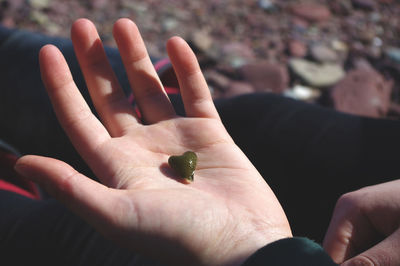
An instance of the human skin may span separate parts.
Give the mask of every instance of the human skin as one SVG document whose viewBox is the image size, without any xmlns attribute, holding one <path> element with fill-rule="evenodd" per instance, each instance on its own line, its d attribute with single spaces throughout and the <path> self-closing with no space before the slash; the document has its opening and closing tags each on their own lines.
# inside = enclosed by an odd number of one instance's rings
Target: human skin
<svg viewBox="0 0 400 266">
<path fill-rule="evenodd" d="M 178 78 L 187 117 L 177 116 L 152 65 L 137 27 L 133 22 L 127 19 L 119 19 L 114 26 L 113 33 L 123 60 L 136 102 L 142 115 L 140 120 L 124 95 L 108 62 L 100 39 L 94 25 L 86 19 L 79 19 L 72 25 L 71 36 L 75 51 L 92 99 L 101 121 L 94 116 L 76 87 L 64 58 L 56 47 L 49 45 L 42 48 L 39 56 L 42 78 L 59 121 L 77 150 L 93 171 L 100 182 L 95 181 L 79 173 L 64 162 L 51 158 L 29 155 L 18 160 L 15 168 L 18 172 L 43 186 L 55 197 L 113 241 L 132 250 L 173 265 L 239 265 L 259 248 L 276 240 L 292 236 L 286 216 L 274 194 L 255 168 L 233 141 L 222 124 L 195 56 L 185 41 L 178 37 L 171 38 L 167 43 L 167 51 Z M 194 183 L 183 183 L 167 164 L 169 156 L 182 153 L 188 150 L 194 151 L 198 157 Z"/>
<path fill-rule="evenodd" d="M 388 266 L 400 264 L 400 186 L 400 180 L 393 181 L 363 188 L 359 190 L 345 194 L 339 199 L 335 208 L 334 213 L 323 243 L 324 247 L 336 262 L 346 266 L 355 265 L 381 265 Z"/>
</svg>

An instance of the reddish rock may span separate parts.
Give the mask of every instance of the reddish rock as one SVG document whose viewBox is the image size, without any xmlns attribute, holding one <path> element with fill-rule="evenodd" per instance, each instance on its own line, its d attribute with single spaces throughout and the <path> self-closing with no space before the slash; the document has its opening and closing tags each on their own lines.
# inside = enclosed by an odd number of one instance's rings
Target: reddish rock
<svg viewBox="0 0 400 266">
<path fill-rule="evenodd" d="M 298 40 L 290 40 L 288 46 L 289 54 L 295 57 L 305 57 L 307 53 L 307 47 L 305 43 Z"/>
<path fill-rule="evenodd" d="M 344 79 L 335 86 L 331 92 L 331 96 L 336 110 L 352 114 L 377 118 L 386 116 L 390 107 L 390 99 L 393 83 L 384 79 L 383 76 L 374 70 L 358 69 L 350 71 Z"/>
<path fill-rule="evenodd" d="M 318 4 L 310 3 L 297 3 L 299 4 L 294 4 L 291 8 L 291 13 L 310 22 L 320 22 L 324 21 L 329 20 L 331 16 L 331 12 L 330 11 L 326 6 Z"/>
<path fill-rule="evenodd" d="M 223 97 L 232 97 L 244 94 L 251 93 L 255 92 L 255 91 L 252 85 L 246 82 L 233 81 L 225 91 L 224 90 Z"/>
<path fill-rule="evenodd" d="M 224 90 L 228 88 L 231 82 L 231 80 L 227 77 L 225 75 L 221 74 L 214 70 L 209 70 L 204 72 L 204 75 L 206 79 L 208 84 L 217 88 L 221 90 Z"/>
<path fill-rule="evenodd" d="M 331 11 L 336 14 L 340 14 L 346 16 L 351 14 L 353 10 L 352 4 L 351 4 L 350 0 L 341 0 L 337 1 L 331 1 L 329 2 Z"/>
<path fill-rule="evenodd" d="M 107 0 L 90 0 L 89 2 L 92 8 L 97 9 L 101 9 L 105 8 L 108 2 Z"/>
<path fill-rule="evenodd" d="M 247 64 L 243 66 L 239 69 L 239 73 L 243 79 L 249 82 L 253 86 L 256 91 L 269 91 L 277 93 L 281 93 L 288 88 L 289 79 L 289 75 L 287 69 L 283 66 L 278 64 L 274 64 L 267 62 L 258 62 L 260 63 Z"/>
</svg>

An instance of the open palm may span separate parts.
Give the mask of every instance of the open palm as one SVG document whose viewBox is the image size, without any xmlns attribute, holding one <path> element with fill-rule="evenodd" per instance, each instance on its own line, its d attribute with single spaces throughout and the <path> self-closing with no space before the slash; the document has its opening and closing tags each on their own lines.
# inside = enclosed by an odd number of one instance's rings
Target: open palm
<svg viewBox="0 0 400 266">
<path fill-rule="evenodd" d="M 101 122 L 93 115 L 75 85 L 67 65 L 59 50 L 53 46 L 46 46 L 41 50 L 40 57 L 42 77 L 59 120 L 76 148 L 91 168 L 101 183 L 92 180 L 80 174 L 63 162 L 54 159 L 35 156 L 25 156 L 18 161 L 17 170 L 46 187 L 51 193 L 107 236 L 120 244 L 166 262 L 181 264 L 236 265 L 262 246 L 280 238 L 292 236 L 285 215 L 273 193 L 254 167 L 233 141 L 223 126 L 213 103 L 206 83 L 193 53 L 182 39 L 175 37 L 168 41 L 167 50 L 178 78 L 187 117 L 177 117 L 152 65 L 136 25 L 128 19 L 120 19 L 114 26 L 114 33 L 141 115 L 140 119 L 126 99 L 107 60 L 102 44 L 94 26 L 90 21 L 82 19 L 73 24 L 72 35 L 75 51 Z M 181 182 L 178 176 L 167 164 L 169 156 L 181 154 L 189 149 L 198 155 L 198 162 L 193 182 L 188 184 Z"/>
</svg>

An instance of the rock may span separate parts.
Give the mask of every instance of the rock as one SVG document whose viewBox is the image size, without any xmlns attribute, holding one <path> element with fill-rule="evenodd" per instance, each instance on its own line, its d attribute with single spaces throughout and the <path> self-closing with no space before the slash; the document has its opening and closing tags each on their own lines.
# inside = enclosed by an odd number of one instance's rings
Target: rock
<svg viewBox="0 0 400 266">
<path fill-rule="evenodd" d="M 366 59 L 362 57 L 354 57 L 356 58 L 352 58 L 352 64 L 355 69 L 366 70 L 373 70 L 373 68 L 372 66 L 367 59 Z"/>
<path fill-rule="evenodd" d="M 92 8 L 95 9 L 102 9 L 106 7 L 108 3 L 108 1 L 106 0 L 90 0 L 89 2 Z"/>
<path fill-rule="evenodd" d="M 349 49 L 347 44 L 346 43 L 339 40 L 333 40 L 331 43 L 332 48 L 336 51 L 342 53 L 347 54 Z"/>
<path fill-rule="evenodd" d="M 386 56 L 392 60 L 392 61 L 400 64 L 400 48 L 394 47 L 390 47 L 392 48 L 388 48 L 385 52 Z"/>
<path fill-rule="evenodd" d="M 391 104 L 389 108 L 388 114 L 394 115 L 398 117 L 400 117 L 400 104 L 396 104 L 398 103 L 391 102 Z"/>
<path fill-rule="evenodd" d="M 305 57 L 307 54 L 307 47 L 305 43 L 301 41 L 297 40 L 290 40 L 288 46 L 289 54 L 295 57 Z"/>
<path fill-rule="evenodd" d="M 351 2 L 349 1 L 351 0 L 340 0 L 338 1 L 330 1 L 331 10 L 335 13 L 338 14 L 344 15 L 346 16 L 351 14 L 353 10 L 353 7 Z"/>
<path fill-rule="evenodd" d="M 374 39 L 376 36 L 375 31 L 372 29 L 367 29 L 360 31 L 358 34 L 358 39 L 362 41 L 363 43 L 368 44 L 372 43 Z"/>
<path fill-rule="evenodd" d="M 29 1 L 32 7 L 38 9 L 43 9 L 49 7 L 50 1 L 51 0 L 31 0 Z"/>
<path fill-rule="evenodd" d="M 293 25 L 293 30 L 299 33 L 305 33 L 307 30 L 309 26 L 309 22 L 299 17 L 294 16 L 291 18 L 291 22 Z"/>
<path fill-rule="evenodd" d="M 349 48 L 347 44 L 347 43 L 344 42 L 336 39 L 334 40 L 332 40 L 330 45 L 337 55 L 338 59 L 334 61 L 338 62 L 344 62 L 347 60 L 349 52 Z"/>
<path fill-rule="evenodd" d="M 374 37 L 373 41 L 372 42 L 373 45 L 379 47 L 380 47 L 384 44 L 383 43 L 382 39 L 378 37 Z"/>
<path fill-rule="evenodd" d="M 313 87 L 320 88 L 328 87 L 333 85 L 342 79 L 345 75 L 344 69 L 341 65 L 337 64 L 330 63 L 318 64 L 307 60 L 301 59 L 292 59 L 289 61 L 289 65 L 293 72 L 305 81 L 305 82 Z"/>
<path fill-rule="evenodd" d="M 219 55 L 222 60 L 231 66 L 237 68 L 242 66 L 249 62 L 254 61 L 255 57 L 253 50 L 246 44 L 238 42 L 234 42 L 223 45 L 221 52 L 222 54 Z"/>
<path fill-rule="evenodd" d="M 38 10 L 34 10 L 30 13 L 30 17 L 31 21 L 32 21 L 39 24 L 40 25 L 47 25 L 45 24 L 49 23 L 49 19 L 47 15 L 44 13 Z"/>
<path fill-rule="evenodd" d="M 345 78 L 334 87 L 331 92 L 331 96 L 336 110 L 352 114 L 378 118 L 379 117 L 385 117 L 389 110 L 390 104 L 390 99 L 393 83 L 385 80 L 382 75 L 374 70 L 369 70 L 359 69 L 350 71 Z"/>
<path fill-rule="evenodd" d="M 277 64 L 273 64 L 268 62 L 257 62 L 259 63 L 247 64 L 238 69 L 239 74 L 244 80 L 249 82 L 253 86 L 256 91 L 269 91 L 277 93 L 281 93 L 288 88 L 289 76 L 286 68 L 281 65 Z"/>
<path fill-rule="evenodd" d="M 335 51 L 328 47 L 322 44 L 314 44 L 316 45 L 312 45 L 310 50 L 311 52 L 312 57 L 316 60 L 323 63 L 324 62 L 334 62 L 338 60 L 338 56 Z"/>
<path fill-rule="evenodd" d="M 311 102 L 320 97 L 321 93 L 321 91 L 304 86 L 300 85 L 295 85 L 292 89 L 285 91 L 283 95 L 287 97 L 308 102 Z"/>
<path fill-rule="evenodd" d="M 179 23 L 174 17 L 166 17 L 166 18 L 162 20 L 162 29 L 165 31 L 171 31 L 177 28 Z"/>
<path fill-rule="evenodd" d="M 291 10 L 292 14 L 296 16 L 300 17 L 310 22 L 321 22 L 329 20 L 331 16 L 331 12 L 330 11 L 326 6 L 318 4 L 312 3 L 298 3 L 293 5 L 292 4 Z"/>
<path fill-rule="evenodd" d="M 355 41 L 353 43 L 352 41 L 350 48 L 351 54 L 358 56 L 366 56 L 368 54 L 366 50 L 366 47 L 361 42 Z"/>
<path fill-rule="evenodd" d="M 230 84 L 231 82 L 231 80 L 227 77 L 225 75 L 221 74 L 214 70 L 208 70 L 204 72 L 204 75 L 206 79 L 208 84 L 212 86 L 221 90 L 226 90 Z"/>
<path fill-rule="evenodd" d="M 232 97 L 237 96 L 242 94 L 253 93 L 255 92 L 254 88 L 248 83 L 247 82 L 233 81 L 225 91 L 224 90 L 223 97 Z"/>
<path fill-rule="evenodd" d="M 6 6 L 8 9 L 8 11 L 16 11 L 24 7 L 26 4 L 24 0 L 6 0 L 1 2 L 2 6 L 0 7 L 3 8 Z"/>
<path fill-rule="evenodd" d="M 11 28 L 15 27 L 15 22 L 13 18 L 9 17 L 4 17 L 1 21 L 2 26 L 6 27 Z"/>
<path fill-rule="evenodd" d="M 382 50 L 381 47 L 375 46 L 369 46 L 366 50 L 369 57 L 376 59 L 377 59 L 381 58 L 382 54 Z"/>
<path fill-rule="evenodd" d="M 376 2 L 373 0 L 352 0 L 352 3 L 355 8 L 358 8 L 370 11 L 374 10 L 376 7 Z"/>
<path fill-rule="evenodd" d="M 211 37 L 209 35 L 207 31 L 203 30 L 199 30 L 194 32 L 191 39 L 194 45 L 199 49 L 204 52 L 211 48 L 213 41 Z"/>
<path fill-rule="evenodd" d="M 277 8 L 273 1 L 269 0 L 259 0 L 258 2 L 258 6 L 264 10 L 267 11 L 272 12 L 270 11 L 275 11 Z"/>
</svg>

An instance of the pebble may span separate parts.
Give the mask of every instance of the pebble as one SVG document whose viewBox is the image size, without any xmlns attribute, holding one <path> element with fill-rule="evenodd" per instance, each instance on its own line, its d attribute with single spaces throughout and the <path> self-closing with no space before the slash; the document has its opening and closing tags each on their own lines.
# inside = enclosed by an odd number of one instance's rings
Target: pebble
<svg viewBox="0 0 400 266">
<path fill-rule="evenodd" d="M 239 42 L 231 42 L 233 43 L 228 43 L 223 46 L 219 54 L 220 58 L 222 59 L 221 61 L 226 63 L 235 68 L 238 68 L 255 59 L 255 55 L 252 49 L 247 45 L 243 43 Z"/>
<path fill-rule="evenodd" d="M 280 93 L 288 88 L 289 80 L 289 75 L 286 67 L 284 67 L 280 64 L 276 64 L 265 61 L 266 62 L 259 62 L 251 64 L 247 64 L 238 69 L 239 74 L 244 80 L 249 82 L 253 86 L 256 91 L 267 91 L 276 93 Z"/>
<path fill-rule="evenodd" d="M 29 0 L 30 3 L 33 8 L 39 9 L 43 9 L 48 7 L 50 3 L 50 0 Z"/>
<path fill-rule="evenodd" d="M 289 60 L 289 65 L 293 72 L 301 78 L 308 84 L 312 86 L 312 87 L 321 88 L 329 87 L 335 84 L 339 81 L 345 76 L 345 72 L 342 66 L 338 64 L 329 63 L 319 64 L 303 59 L 295 59 L 297 58 Z"/>
<path fill-rule="evenodd" d="M 394 47 L 390 48 L 388 48 L 385 53 L 386 53 L 387 56 L 393 61 L 400 64 L 400 48 Z"/>
<path fill-rule="evenodd" d="M 254 93 L 255 91 L 251 84 L 247 82 L 238 81 L 235 81 L 231 82 L 228 88 L 223 92 L 223 96 L 226 97 L 232 97 L 244 94 L 250 93 Z"/>
<path fill-rule="evenodd" d="M 340 14 L 346 16 L 350 15 L 353 11 L 353 7 L 351 1 L 349 0 L 341 0 L 337 1 L 331 1 L 330 5 L 333 12 L 333 13 Z"/>
<path fill-rule="evenodd" d="M 301 58 L 306 56 L 307 54 L 307 47 L 305 43 L 301 41 L 297 40 L 290 40 L 288 46 L 289 54 L 295 57 L 299 57 Z"/>
<path fill-rule="evenodd" d="M 329 20 L 331 16 L 331 13 L 329 9 L 324 5 L 313 3 L 298 3 L 293 5 L 292 4 L 291 11 L 293 14 L 310 22 L 315 22 L 315 23 Z"/>
<path fill-rule="evenodd" d="M 355 8 L 358 8 L 370 11 L 374 10 L 376 7 L 376 2 L 373 0 L 352 0 L 352 3 Z"/>
<path fill-rule="evenodd" d="M 259 0 L 258 3 L 259 7 L 263 9 L 263 10 L 270 11 L 275 11 L 277 7 L 276 6 L 273 1 L 267 0 Z"/>
<path fill-rule="evenodd" d="M 363 57 L 353 57 L 351 61 L 352 65 L 353 65 L 354 69 L 371 70 L 373 70 L 373 68 L 371 64 L 370 64 L 368 60 Z"/>
<path fill-rule="evenodd" d="M 332 48 L 336 51 L 344 53 L 347 53 L 349 48 L 348 49 L 348 45 L 346 43 L 339 40 L 333 40 L 331 43 Z"/>
<path fill-rule="evenodd" d="M 108 3 L 108 1 L 106 0 L 90 0 L 89 2 L 92 7 L 92 8 L 97 9 L 102 9 L 106 7 Z"/>
<path fill-rule="evenodd" d="M 392 91 L 393 83 L 385 80 L 382 75 L 374 70 L 358 69 L 349 72 L 346 77 L 333 88 L 331 92 L 331 97 L 333 101 L 333 105 L 336 110 L 356 115 L 378 118 L 386 116 L 390 107 L 390 96 Z"/>
<path fill-rule="evenodd" d="M 163 19 L 162 23 L 162 27 L 164 31 L 171 31 L 177 28 L 178 24 L 179 24 L 177 20 L 175 18 L 171 17 L 166 17 L 168 18 Z"/>
<path fill-rule="evenodd" d="M 316 89 L 301 85 L 295 85 L 293 88 L 288 90 L 283 93 L 284 96 L 298 100 L 309 102 L 311 102 L 315 100 L 321 96 L 321 91 Z"/>
<path fill-rule="evenodd" d="M 25 4 L 25 0 L 3 0 L 1 4 L 2 4 L 2 9 L 4 6 L 8 6 L 9 11 L 15 11 L 19 9 L 23 8 L 23 7 L 26 3 Z"/>
<path fill-rule="evenodd" d="M 335 51 L 328 47 L 328 46 L 321 44 L 316 44 L 311 46 L 311 54 L 314 59 L 318 61 L 323 63 L 326 62 L 334 62 L 338 60 L 338 56 Z"/>
<path fill-rule="evenodd" d="M 208 84 L 212 86 L 221 90 L 224 90 L 230 85 L 231 81 L 229 78 L 222 74 L 214 70 L 208 70 L 204 72 L 204 75 L 206 79 Z"/>
<path fill-rule="evenodd" d="M 207 31 L 203 30 L 199 30 L 194 32 L 191 39 L 193 43 L 196 47 L 197 48 L 204 52 L 211 48 L 212 44 L 213 44 L 213 40 L 209 35 Z"/>
</svg>

